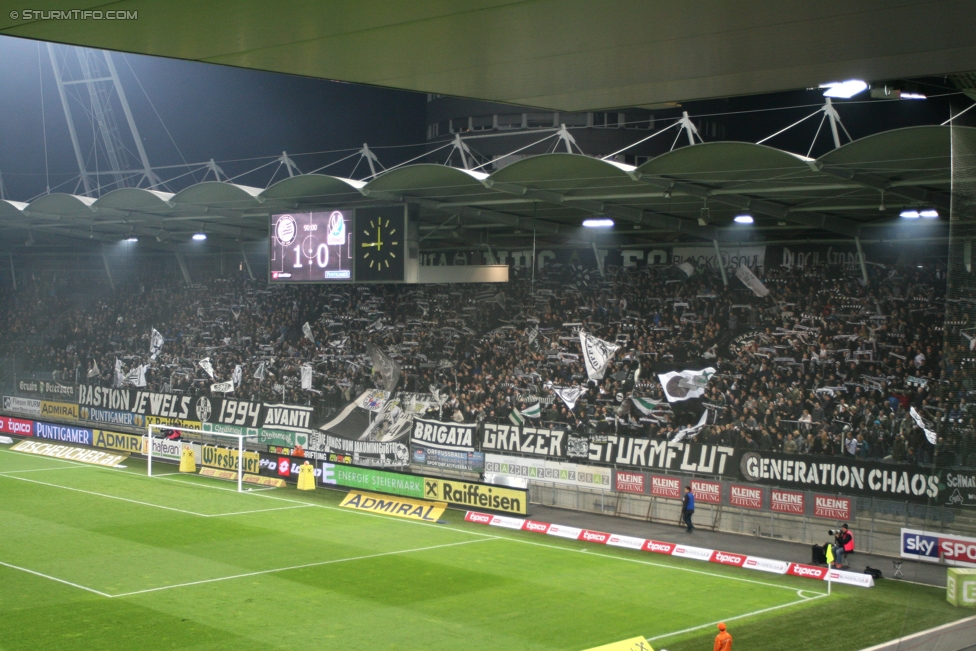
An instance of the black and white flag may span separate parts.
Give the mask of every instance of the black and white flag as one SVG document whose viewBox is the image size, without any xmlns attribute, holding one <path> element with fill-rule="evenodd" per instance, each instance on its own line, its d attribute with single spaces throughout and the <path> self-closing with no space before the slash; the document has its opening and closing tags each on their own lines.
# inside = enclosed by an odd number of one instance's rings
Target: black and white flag
<svg viewBox="0 0 976 651">
<path fill-rule="evenodd" d="M 300 368 L 301 376 L 301 388 L 304 390 L 308 390 L 312 388 L 312 367 L 308 365 L 304 365 Z"/>
<path fill-rule="evenodd" d="M 302 327 L 302 331 L 305 337 L 311 342 L 315 345 L 315 341 L 310 324 L 307 321 Z"/>
<path fill-rule="evenodd" d="M 236 365 L 232 375 L 231 382 L 235 384 L 235 385 L 239 385 L 242 379 L 242 367 L 239 363 L 238 365 Z"/>
<path fill-rule="evenodd" d="M 534 350 L 538 350 L 539 347 L 538 342 L 539 331 L 538 326 L 528 331 L 528 346 Z"/>
<path fill-rule="evenodd" d="M 162 348 L 164 341 L 163 336 L 154 328 L 151 329 L 150 346 L 150 359 L 155 360 Z"/>
<path fill-rule="evenodd" d="M 266 374 L 266 362 L 260 362 L 258 367 L 254 374 L 254 378 L 260 381 L 264 381 Z"/>
<path fill-rule="evenodd" d="M 579 334 L 587 373 L 590 380 L 602 380 L 610 360 L 620 346 L 600 339 L 580 330 Z"/>
<path fill-rule="evenodd" d="M 707 424 L 708 410 L 706 409 L 702 414 L 696 425 L 681 429 L 676 433 L 671 442 L 675 443 L 680 442 L 686 439 L 693 438 L 699 431 L 703 427 Z"/>
<path fill-rule="evenodd" d="M 88 371 L 87 376 L 88 378 L 99 377 L 101 373 L 97 363 L 97 360 L 93 360 L 92 368 Z"/>
<path fill-rule="evenodd" d="M 735 275 L 741 281 L 758 297 L 764 297 L 769 294 L 769 290 L 749 268 L 743 264 L 736 269 Z"/>
<path fill-rule="evenodd" d="M 709 367 L 700 371 L 686 370 L 662 374 L 658 376 L 668 402 L 678 402 L 701 397 L 704 393 L 709 378 L 717 372 L 715 368 Z"/>
<path fill-rule="evenodd" d="M 147 367 L 146 365 L 141 365 L 131 369 L 124 377 L 122 381 L 122 385 L 128 385 L 138 387 L 146 387 L 145 371 Z"/>
<path fill-rule="evenodd" d="M 374 365 L 374 370 L 378 372 L 381 376 L 384 390 L 393 391 L 399 380 L 400 376 L 400 366 L 395 362 L 377 346 L 370 342 L 366 342 L 367 351 Z"/>
<path fill-rule="evenodd" d="M 567 405 L 568 409 L 573 410 L 578 399 L 586 391 L 585 387 L 579 385 L 571 387 L 553 385 L 549 388 Z"/>
<path fill-rule="evenodd" d="M 928 428 L 925 422 L 915 408 L 911 406 L 910 410 L 910 414 L 917 426 L 923 430 L 929 443 L 933 445 L 937 444 L 937 435 L 935 431 Z"/>
<path fill-rule="evenodd" d="M 199 362 L 200 367 L 212 378 L 210 379 L 215 379 L 214 370 L 210 359 L 209 357 L 204 359 Z"/>
<path fill-rule="evenodd" d="M 235 388 L 235 384 L 233 380 L 217 383 L 211 385 L 211 393 L 230 393 L 234 392 Z"/>
</svg>

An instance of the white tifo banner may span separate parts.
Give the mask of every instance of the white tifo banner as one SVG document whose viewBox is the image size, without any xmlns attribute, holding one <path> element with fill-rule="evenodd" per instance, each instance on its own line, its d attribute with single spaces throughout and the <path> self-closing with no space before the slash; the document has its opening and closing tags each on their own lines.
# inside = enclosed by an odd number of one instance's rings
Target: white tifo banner
<svg viewBox="0 0 976 651">
<path fill-rule="evenodd" d="M 601 467 L 502 455 L 485 453 L 485 474 L 488 481 L 488 475 L 498 475 L 523 479 L 530 481 L 551 483 L 596 489 L 610 490 L 612 477 L 612 469 Z"/>
<path fill-rule="evenodd" d="M 754 268 L 764 266 L 765 246 L 740 246 L 738 247 L 720 247 L 723 265 L 727 268 L 736 268 L 743 265 Z M 686 262 L 692 262 L 696 267 L 707 266 L 717 268 L 716 261 L 716 253 L 714 247 L 708 246 L 701 247 L 673 247 L 672 252 L 672 264 L 679 264 Z"/>
</svg>

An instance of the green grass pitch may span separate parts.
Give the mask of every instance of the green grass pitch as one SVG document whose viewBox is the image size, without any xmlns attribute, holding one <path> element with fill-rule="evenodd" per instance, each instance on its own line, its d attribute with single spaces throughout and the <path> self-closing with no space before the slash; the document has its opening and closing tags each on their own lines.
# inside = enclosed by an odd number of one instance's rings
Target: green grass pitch
<svg viewBox="0 0 976 651">
<path fill-rule="evenodd" d="M 580 650 L 641 634 L 658 650 L 710 649 L 716 621 L 726 620 L 741 649 L 808 649 L 853 650 L 962 617 L 968 614 L 946 604 L 943 590 L 887 581 L 870 590 L 835 585 L 832 596 L 817 582 L 463 523 L 463 513 L 447 512 L 447 524 L 432 525 L 337 508 L 341 493 L 322 490 L 302 494 L 292 488 L 236 493 L 232 484 L 194 476 L 146 477 L 143 463 L 130 459 L 125 470 L 101 468 L 0 450 L 0 649 L 252 650 L 457 649 Z M 158 472 L 175 473 L 175 466 L 160 466 Z"/>
</svg>

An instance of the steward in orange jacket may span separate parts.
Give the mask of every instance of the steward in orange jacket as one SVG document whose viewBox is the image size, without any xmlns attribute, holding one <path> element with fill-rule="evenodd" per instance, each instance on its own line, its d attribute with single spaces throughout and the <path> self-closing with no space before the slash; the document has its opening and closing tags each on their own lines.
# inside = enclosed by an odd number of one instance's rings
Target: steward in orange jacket
<svg viewBox="0 0 976 651">
<path fill-rule="evenodd" d="M 732 651 L 732 644 L 733 640 L 731 635 L 726 630 L 726 625 L 723 623 L 719 623 L 718 626 L 719 632 L 715 639 L 713 651 Z"/>
</svg>

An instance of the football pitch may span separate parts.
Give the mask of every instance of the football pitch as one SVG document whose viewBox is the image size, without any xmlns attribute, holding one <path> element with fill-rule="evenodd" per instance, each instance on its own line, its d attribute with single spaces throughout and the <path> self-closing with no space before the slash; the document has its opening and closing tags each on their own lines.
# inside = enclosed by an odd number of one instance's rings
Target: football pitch
<svg viewBox="0 0 976 651">
<path fill-rule="evenodd" d="M 461 512 L 447 511 L 442 525 L 339 509 L 340 492 L 257 489 L 242 494 L 223 481 L 177 474 L 174 466 L 159 466 L 162 476 L 147 478 L 143 461 L 129 459 L 125 469 L 112 469 L 16 453 L 0 446 L 0 650 L 31 649 L 289 649 L 461 649 L 580 650 L 640 635 L 649 639 L 656 650 L 710 649 L 716 621 L 727 621 L 739 648 L 854 650 L 968 615 L 946 604 L 944 589 L 881 580 L 873 590 L 835 585 L 829 597 L 822 582 L 710 565 L 688 560 L 467 524 Z"/>
</svg>

